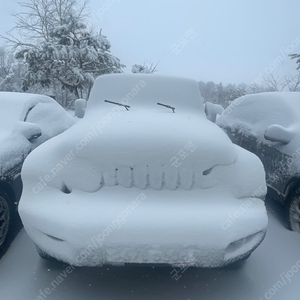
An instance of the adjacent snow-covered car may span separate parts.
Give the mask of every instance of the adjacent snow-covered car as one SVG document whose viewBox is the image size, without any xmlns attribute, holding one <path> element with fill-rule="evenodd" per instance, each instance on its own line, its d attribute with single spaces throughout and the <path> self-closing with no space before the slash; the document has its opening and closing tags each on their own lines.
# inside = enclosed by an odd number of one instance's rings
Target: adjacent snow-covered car
<svg viewBox="0 0 300 300">
<path fill-rule="evenodd" d="M 222 116 L 218 118 L 217 122 L 227 133 L 233 142 L 254 153 L 260 158 L 264 165 L 266 172 L 266 179 L 271 197 L 278 200 L 287 207 L 289 223 L 292 230 L 300 231 L 300 92 L 273 92 L 245 96 L 236 100 L 223 112 Z"/>
<path fill-rule="evenodd" d="M 37 247 L 39 254 L 46 259 L 53 258 L 77 266 L 100 266 L 104 264 L 123 264 L 127 263 L 146 264 L 192 265 L 199 267 L 214 267 L 223 266 L 247 258 L 262 241 L 265 235 L 267 224 L 267 215 L 263 199 L 266 193 L 265 176 L 262 164 L 255 155 L 233 144 L 221 128 L 207 119 L 203 107 L 203 102 L 196 80 L 144 74 L 114 74 L 101 76 L 95 80 L 84 118 L 67 131 L 45 143 L 27 157 L 22 172 L 24 189 L 19 208 L 21 218 L 27 232 Z"/>
<path fill-rule="evenodd" d="M 74 124 L 73 118 L 67 114 L 59 104 L 49 97 L 45 96 L 31 94 L 0 92 L 0 125 L 0 139 L 1 143 L 0 156 L 0 247 L 4 243 L 13 220 L 16 211 L 15 207 L 20 198 L 22 187 L 22 183 L 20 177 L 21 167 L 24 160 L 29 153 L 39 145 L 50 138 L 59 134 Z"/>
</svg>

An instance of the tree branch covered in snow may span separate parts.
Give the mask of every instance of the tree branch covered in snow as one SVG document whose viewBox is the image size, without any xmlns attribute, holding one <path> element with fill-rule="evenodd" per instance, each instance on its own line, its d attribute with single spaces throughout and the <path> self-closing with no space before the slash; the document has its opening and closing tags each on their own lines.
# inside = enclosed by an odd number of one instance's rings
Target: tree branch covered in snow
<svg viewBox="0 0 300 300">
<path fill-rule="evenodd" d="M 100 75 L 111 73 L 121 72 L 125 66 L 121 64 L 119 59 L 113 56 L 110 52 L 111 45 L 105 36 L 100 33 L 95 34 L 86 27 L 85 22 L 87 15 L 86 10 L 89 1 L 85 0 L 81 5 L 75 0 L 28 0 L 28 2 L 21 2 L 19 3 L 23 11 L 19 13 L 14 14 L 16 21 L 16 25 L 8 34 L 5 38 L 11 45 L 17 59 L 24 60 L 27 66 L 27 70 L 23 82 L 23 90 L 27 91 L 34 86 L 48 87 L 57 88 L 71 92 L 77 98 L 87 98 L 89 94 L 95 78 Z M 18 33 L 17 37 L 13 34 Z"/>
<path fill-rule="evenodd" d="M 144 65 L 140 65 L 136 64 L 132 66 L 132 73 L 142 73 L 151 74 L 155 72 L 157 72 L 156 68 L 159 63 L 159 62 L 154 66 L 151 62 L 150 66 L 146 66 L 144 63 Z"/>
<path fill-rule="evenodd" d="M 68 16 L 72 15 L 79 21 L 83 21 L 87 16 L 88 0 L 84 0 L 81 4 L 75 0 L 26 0 L 28 1 L 18 2 L 20 8 L 20 12 L 15 12 L 11 15 L 15 18 L 15 26 L 4 36 L 2 36 L 14 50 L 21 48 L 33 47 L 37 45 L 41 42 L 47 41 L 47 42 L 51 41 L 51 32 L 56 26 L 61 25 Z"/>
<path fill-rule="evenodd" d="M 3 47 L 0 47 L 0 77 L 4 77 L 8 75 L 10 72 L 12 68 L 14 60 L 13 55 L 12 53 Z"/>
<path fill-rule="evenodd" d="M 60 82 L 63 88 L 67 89 L 71 92 L 78 98 L 82 98 L 88 96 L 94 81 L 95 77 L 103 74 L 121 72 L 124 67 L 117 58 L 110 54 L 110 44 L 106 38 L 101 33 L 94 35 L 86 30 L 85 25 L 77 20 L 73 16 L 69 16 L 62 25 L 55 28 L 50 32 L 51 42 L 46 42 L 42 43 L 38 50 L 35 48 L 19 52 L 20 56 L 25 58 L 28 65 L 28 71 L 25 77 L 24 86 L 25 90 L 33 84 L 39 83 L 43 86 L 49 86 L 54 79 Z"/>
</svg>

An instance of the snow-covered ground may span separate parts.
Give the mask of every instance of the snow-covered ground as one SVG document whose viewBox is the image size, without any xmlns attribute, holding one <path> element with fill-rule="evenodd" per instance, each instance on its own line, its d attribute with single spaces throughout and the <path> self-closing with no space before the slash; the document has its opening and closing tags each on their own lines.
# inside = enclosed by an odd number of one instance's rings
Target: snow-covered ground
<svg viewBox="0 0 300 300">
<path fill-rule="evenodd" d="M 192 300 L 196 299 L 215 300 L 262 300 L 266 299 L 281 300 L 299 300 L 300 260 L 299 252 L 300 246 L 300 237 L 298 233 L 288 231 L 280 222 L 280 211 L 275 203 L 269 209 L 269 226 L 266 238 L 260 247 L 255 251 L 247 262 L 239 268 L 213 269 L 205 269 L 189 268 L 185 270 L 175 269 L 171 267 L 154 267 L 138 266 L 87 268 L 74 268 L 56 263 L 47 263 L 40 259 L 33 244 L 23 229 L 18 235 L 8 251 L 0 261 L 0 300 L 42 300 L 59 299 L 64 300 L 123 299 L 149 299 L 153 300 L 168 299 Z"/>
</svg>

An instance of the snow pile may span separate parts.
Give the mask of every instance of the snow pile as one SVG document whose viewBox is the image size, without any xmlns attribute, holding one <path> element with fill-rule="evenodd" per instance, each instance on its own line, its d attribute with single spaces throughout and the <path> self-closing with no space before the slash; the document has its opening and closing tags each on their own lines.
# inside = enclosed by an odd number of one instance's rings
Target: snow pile
<svg viewBox="0 0 300 300">
<path fill-rule="evenodd" d="M 197 82 L 192 80 L 153 75 L 122 75 L 102 76 L 96 80 L 88 103 L 85 117 L 67 131 L 43 144 L 26 159 L 22 173 L 24 189 L 19 209 L 26 230 L 35 243 L 52 255 L 73 264 L 88 265 L 107 263 L 140 262 L 180 263 L 186 253 L 195 255 L 198 265 L 210 266 L 223 264 L 226 250 L 230 243 L 265 230 L 267 219 L 264 203 L 256 197 L 263 197 L 266 192 L 263 167 L 257 157 L 233 144 L 219 127 L 207 120 Z M 78 255 L 126 209 L 140 194 L 144 195 L 143 200 L 132 208 L 130 214 L 117 230 L 113 231 L 96 251 L 80 263 L 77 259 Z M 238 210 L 247 199 L 251 203 L 242 216 L 226 231 L 222 227 L 231 212 Z M 261 237 L 254 239 L 241 250 L 233 253 L 245 254 L 261 241 Z M 129 106 L 127 108 L 104 101 L 106 100 Z M 158 102 L 171 107 L 158 106 Z"/>
<path fill-rule="evenodd" d="M 2 145 L 0 155 L 0 175 L 3 176 L 9 171 L 21 163 L 28 154 L 36 147 L 50 138 L 64 131 L 75 123 L 73 118 L 66 113 L 61 106 L 52 99 L 45 96 L 30 94 L 0 92 L 0 104 L 2 108 L 0 111 L 0 139 Z M 36 136 L 36 139 L 29 141 L 32 136 Z"/>
</svg>

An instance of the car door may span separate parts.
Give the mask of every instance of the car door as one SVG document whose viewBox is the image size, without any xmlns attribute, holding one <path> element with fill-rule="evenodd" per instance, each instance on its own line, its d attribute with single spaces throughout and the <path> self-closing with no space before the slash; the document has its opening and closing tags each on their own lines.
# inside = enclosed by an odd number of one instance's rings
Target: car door
<svg viewBox="0 0 300 300">
<path fill-rule="evenodd" d="M 242 147 L 258 156 L 261 160 L 264 166 L 266 174 L 266 181 L 268 186 L 273 189 L 279 194 L 284 194 L 284 190 L 290 179 L 290 172 L 291 164 L 289 164 L 290 160 L 290 157 L 282 152 L 278 143 L 274 143 L 267 141 L 262 137 L 259 139 L 250 133 L 242 132 L 240 130 L 236 129 L 225 128 L 225 130 L 232 141 L 236 144 Z"/>
</svg>

